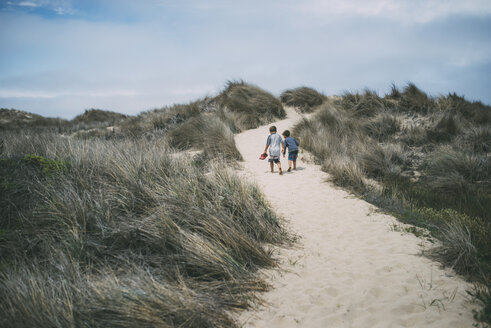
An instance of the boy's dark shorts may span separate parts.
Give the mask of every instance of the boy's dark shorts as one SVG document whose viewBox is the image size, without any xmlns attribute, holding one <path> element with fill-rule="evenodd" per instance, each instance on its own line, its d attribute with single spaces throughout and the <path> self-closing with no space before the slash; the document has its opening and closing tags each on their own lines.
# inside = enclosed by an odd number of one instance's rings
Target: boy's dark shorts
<svg viewBox="0 0 491 328">
<path fill-rule="evenodd" d="M 271 163 L 271 162 L 275 163 L 279 163 L 280 161 L 280 157 L 278 156 L 269 156 L 271 157 L 267 160 Z"/>
<path fill-rule="evenodd" d="M 289 152 L 288 156 L 288 160 L 295 161 L 297 160 L 298 154 L 298 150 L 293 151 Z"/>
</svg>

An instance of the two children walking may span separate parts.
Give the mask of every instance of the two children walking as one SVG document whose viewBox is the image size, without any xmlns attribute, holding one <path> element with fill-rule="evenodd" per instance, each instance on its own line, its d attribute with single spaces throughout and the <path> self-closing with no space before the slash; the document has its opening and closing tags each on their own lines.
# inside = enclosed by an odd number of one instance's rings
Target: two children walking
<svg viewBox="0 0 491 328">
<path fill-rule="evenodd" d="M 291 137 L 289 130 L 285 130 L 282 135 L 285 139 L 283 141 L 280 135 L 276 133 L 277 131 L 276 126 L 271 126 L 269 130 L 270 134 L 267 139 L 266 146 L 264 150 L 265 155 L 269 147 L 269 153 L 270 157 L 268 161 L 270 164 L 271 172 L 274 173 L 274 164 L 277 164 L 280 175 L 283 174 L 280 160 L 281 153 L 283 153 L 283 157 L 285 157 L 287 147 L 288 149 L 288 157 L 289 165 L 288 172 L 290 172 L 293 164 L 293 169 L 296 170 L 296 162 L 298 155 L 298 148 L 299 142 L 295 138 Z"/>
</svg>

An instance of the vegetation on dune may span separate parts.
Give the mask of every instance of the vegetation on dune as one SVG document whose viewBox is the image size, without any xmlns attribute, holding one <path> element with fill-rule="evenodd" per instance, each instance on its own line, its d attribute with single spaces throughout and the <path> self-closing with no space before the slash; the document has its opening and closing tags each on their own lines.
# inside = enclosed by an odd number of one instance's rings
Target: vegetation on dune
<svg viewBox="0 0 491 328">
<path fill-rule="evenodd" d="M 239 82 L 233 81 L 228 83 L 226 87 L 218 96 L 216 100 L 220 105 L 225 107 L 232 115 L 237 127 L 242 130 L 255 128 L 286 116 L 286 114 L 280 101 L 269 93 L 255 86 L 246 83 L 242 81 Z"/>
<path fill-rule="evenodd" d="M 290 238 L 256 186 L 244 182 L 214 161 L 198 165 L 189 156 L 173 152 L 163 139 L 89 140 L 74 139 L 55 135 L 15 134 L 1 135 L 6 142 L 0 163 L 0 204 L 7 214 L 0 223 L 0 292 L 2 296 L 0 326 L 5 327 L 153 327 L 157 326 L 182 327 L 231 327 L 235 325 L 229 312 L 250 306 L 256 299 L 254 292 L 269 288 L 256 274 L 257 268 L 274 266 L 275 262 L 264 243 L 281 244 Z"/>
<path fill-rule="evenodd" d="M 2 297 L 0 327 L 235 327 L 231 312 L 246 308 L 259 301 L 257 292 L 270 288 L 258 273 L 258 269 L 277 265 L 268 245 L 288 244 L 292 239 L 255 185 L 242 181 L 226 166 L 242 159 L 234 141 L 234 133 L 274 120 L 285 115 L 280 101 L 257 87 L 241 83 L 231 83 L 216 97 L 144 112 L 135 117 L 97 110 L 89 110 L 70 121 L 60 121 L 57 126 L 41 124 L 43 118 L 12 110 L 0 114 L 26 117 L 31 121 L 23 129 L 0 130 L 0 204 L 2 211 L 0 226 L 0 293 Z"/>
<path fill-rule="evenodd" d="M 307 87 L 299 87 L 294 89 L 284 91 L 280 96 L 281 101 L 286 105 L 298 108 L 302 112 L 312 112 L 315 108 L 323 103 L 327 99 L 324 95 L 316 91 L 315 89 Z"/>
<path fill-rule="evenodd" d="M 347 188 L 371 202 L 393 213 L 403 221 L 428 229 L 442 242 L 430 254 L 477 283 L 476 295 L 485 302 L 484 311 L 477 315 L 480 319 L 489 321 L 489 295 L 491 268 L 491 223 L 489 215 L 491 211 L 491 159 L 490 155 L 491 135 L 491 108 L 479 102 L 470 102 L 454 94 L 437 98 L 429 96 L 411 83 L 401 91 L 394 86 L 390 94 L 380 97 L 374 91 L 366 90 L 362 93 L 346 93 L 337 100 L 324 101 L 311 119 L 304 119 L 295 126 L 294 132 L 302 141 L 302 146 L 313 153 L 318 161 L 330 175 L 330 179 L 337 184 Z"/>
<path fill-rule="evenodd" d="M 67 125 L 67 121 L 59 118 L 48 118 L 35 114 L 13 109 L 0 108 L 0 131 L 5 130 L 13 130 L 26 128 L 39 130 L 50 129 L 54 129 L 59 130 Z"/>
</svg>

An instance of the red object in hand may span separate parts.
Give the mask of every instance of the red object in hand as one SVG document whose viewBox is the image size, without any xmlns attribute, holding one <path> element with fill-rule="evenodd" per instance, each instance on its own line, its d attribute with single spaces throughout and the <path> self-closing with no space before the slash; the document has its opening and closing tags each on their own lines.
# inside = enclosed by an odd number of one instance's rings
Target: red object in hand
<svg viewBox="0 0 491 328">
<path fill-rule="evenodd" d="M 262 153 L 264 154 L 261 154 L 259 158 L 260 160 L 264 160 L 268 155 L 266 153 Z"/>
</svg>

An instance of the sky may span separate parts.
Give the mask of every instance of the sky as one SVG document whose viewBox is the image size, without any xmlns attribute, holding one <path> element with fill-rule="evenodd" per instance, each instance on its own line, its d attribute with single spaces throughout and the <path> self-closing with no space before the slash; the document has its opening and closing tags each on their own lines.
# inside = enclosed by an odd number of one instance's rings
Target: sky
<svg viewBox="0 0 491 328">
<path fill-rule="evenodd" d="M 51 117 L 72 118 L 87 109 L 94 108 L 132 114 L 177 103 L 186 103 L 202 97 L 216 95 L 229 80 L 242 80 L 256 85 L 278 96 L 282 91 L 301 86 L 310 86 L 328 95 L 372 89 L 382 95 L 389 91 L 392 83 L 401 88 L 411 82 L 431 95 L 437 96 L 455 92 L 469 99 L 491 104 L 491 0 L 208 0 L 0 0 L 0 108 L 14 108 Z"/>
</svg>

